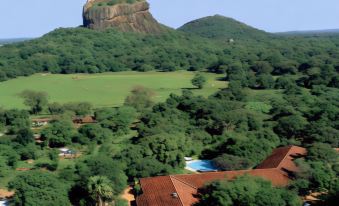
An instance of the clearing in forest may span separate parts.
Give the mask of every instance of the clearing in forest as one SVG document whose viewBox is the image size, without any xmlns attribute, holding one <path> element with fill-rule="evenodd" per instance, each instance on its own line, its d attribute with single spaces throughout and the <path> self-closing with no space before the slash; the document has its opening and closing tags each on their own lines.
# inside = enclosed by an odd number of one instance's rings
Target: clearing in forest
<svg viewBox="0 0 339 206">
<path fill-rule="evenodd" d="M 37 74 L 27 77 L 21 77 L 0 83 L 0 107 L 7 108 L 24 108 L 23 101 L 18 94 L 24 90 L 44 91 L 48 93 L 50 102 L 57 102 L 61 103 L 86 101 L 92 103 L 96 108 L 103 107 L 121 106 L 133 87 L 140 85 L 154 90 L 156 94 L 154 100 L 157 102 L 165 101 L 168 97 L 170 93 L 180 94 L 183 88 L 192 89 L 193 92 L 198 95 L 208 96 L 216 92 L 218 89 L 226 87 L 226 81 L 218 81 L 225 76 L 208 73 L 204 73 L 208 81 L 205 87 L 201 90 L 196 89 L 192 86 L 191 81 L 195 73 L 186 71 L 178 71 L 176 72 L 123 72 L 96 74 L 71 74 L 67 75 L 55 74 Z"/>
</svg>

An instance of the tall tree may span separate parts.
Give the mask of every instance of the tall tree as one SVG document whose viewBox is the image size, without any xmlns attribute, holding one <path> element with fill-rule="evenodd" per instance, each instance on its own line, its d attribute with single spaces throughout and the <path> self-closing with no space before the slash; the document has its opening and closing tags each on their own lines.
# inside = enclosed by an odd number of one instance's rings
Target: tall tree
<svg viewBox="0 0 339 206">
<path fill-rule="evenodd" d="M 130 95 L 125 99 L 125 105 L 133 107 L 139 111 L 144 110 L 142 109 L 150 108 L 154 103 L 152 99 L 154 95 L 154 92 L 150 89 L 146 88 L 142 86 L 137 86 L 133 88 Z"/>
<path fill-rule="evenodd" d="M 129 132 L 130 126 L 136 118 L 136 111 L 133 107 L 123 106 L 124 107 L 109 109 L 103 109 L 96 112 L 95 115 L 97 120 L 103 128 L 107 128 L 112 130 L 115 134 L 125 134 Z"/>
<path fill-rule="evenodd" d="M 197 73 L 191 81 L 193 83 L 191 84 L 199 88 L 200 89 L 201 89 L 205 86 L 206 82 L 207 82 L 206 77 L 199 73 L 198 74 Z"/>
<path fill-rule="evenodd" d="M 30 112 L 33 114 L 37 114 L 43 111 L 43 109 L 47 106 L 48 102 L 48 94 L 45 92 L 40 92 L 28 90 L 26 90 L 22 92 L 21 91 L 20 95 L 24 100 L 24 104 L 29 107 L 30 107 Z"/>
<path fill-rule="evenodd" d="M 16 139 L 15 139 L 19 144 L 26 145 L 30 143 L 33 143 L 34 141 L 34 137 L 33 133 L 30 128 L 22 128 L 24 129 L 20 129 L 18 132 Z"/>
<path fill-rule="evenodd" d="M 62 120 L 64 121 L 56 121 L 51 123 L 48 127 L 43 130 L 42 129 L 41 136 L 42 140 L 45 140 L 47 144 L 51 147 L 62 147 L 66 145 L 71 142 L 71 138 L 73 137 L 76 132 L 71 122 Z"/>
<path fill-rule="evenodd" d="M 95 199 L 97 203 L 95 204 L 98 206 L 104 206 L 106 201 L 113 200 L 114 193 L 112 188 L 110 180 L 106 177 L 104 176 L 94 176 L 89 178 L 88 185 L 87 184 L 88 191 Z"/>
</svg>

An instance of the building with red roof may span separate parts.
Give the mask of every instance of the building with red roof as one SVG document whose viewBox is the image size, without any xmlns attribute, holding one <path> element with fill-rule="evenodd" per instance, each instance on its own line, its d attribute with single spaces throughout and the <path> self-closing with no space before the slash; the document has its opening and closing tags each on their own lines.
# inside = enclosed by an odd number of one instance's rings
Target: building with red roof
<svg viewBox="0 0 339 206">
<path fill-rule="evenodd" d="M 298 169 L 293 160 L 300 157 L 305 156 L 307 152 L 305 148 L 293 146 L 284 147 L 275 149 L 270 156 L 259 165 L 256 169 L 247 170 L 216 172 L 211 172 L 198 174 L 180 175 L 161 176 L 157 177 L 143 178 L 140 181 L 140 185 L 143 193 L 139 196 L 136 199 L 137 206 L 190 206 L 197 202 L 198 202 L 198 190 L 208 183 L 214 181 L 226 179 L 231 180 L 239 176 L 248 174 L 253 176 L 260 177 L 269 181 L 271 181 L 274 186 L 287 186 L 291 179 L 291 174 L 298 171 Z"/>
<path fill-rule="evenodd" d="M 86 116 L 84 117 L 77 117 L 73 119 L 73 123 L 76 124 L 90 124 L 97 123 L 97 122 L 94 116 Z"/>
</svg>

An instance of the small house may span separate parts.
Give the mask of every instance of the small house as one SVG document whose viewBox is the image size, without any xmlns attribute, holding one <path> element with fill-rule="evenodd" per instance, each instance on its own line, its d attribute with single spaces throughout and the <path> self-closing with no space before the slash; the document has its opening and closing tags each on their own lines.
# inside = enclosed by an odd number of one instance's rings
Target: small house
<svg viewBox="0 0 339 206">
<path fill-rule="evenodd" d="M 96 121 L 94 116 L 86 116 L 84 117 L 77 117 L 73 119 L 73 123 L 76 124 L 81 124 L 79 125 L 86 124 L 92 124 L 98 122 Z"/>
<path fill-rule="evenodd" d="M 61 157 L 75 157 L 77 154 L 78 153 L 74 150 L 66 148 L 62 148 L 58 150 L 60 151 L 59 155 Z"/>
</svg>

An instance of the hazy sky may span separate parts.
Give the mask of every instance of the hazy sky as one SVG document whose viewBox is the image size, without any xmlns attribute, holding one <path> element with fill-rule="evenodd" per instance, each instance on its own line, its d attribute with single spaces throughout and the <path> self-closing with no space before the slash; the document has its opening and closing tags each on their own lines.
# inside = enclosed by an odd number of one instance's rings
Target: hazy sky
<svg viewBox="0 0 339 206">
<path fill-rule="evenodd" d="M 166 25 L 176 28 L 189 21 L 198 18 L 210 15 L 219 14 L 234 18 L 257 28 L 272 32 L 299 30 L 306 30 L 329 29 L 339 28 L 339 0 L 149 0 L 151 7 L 151 11 L 158 21 Z M 0 0 L 0 38 L 29 37 L 38 37 L 58 27 L 74 27 L 82 24 L 82 7 L 86 0 Z"/>
</svg>

